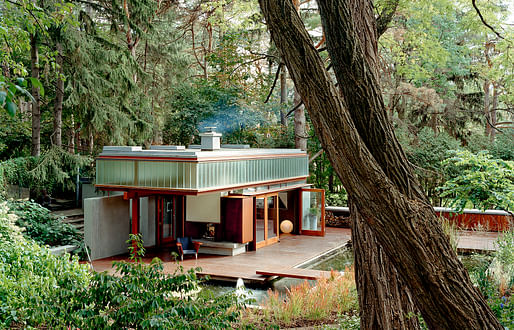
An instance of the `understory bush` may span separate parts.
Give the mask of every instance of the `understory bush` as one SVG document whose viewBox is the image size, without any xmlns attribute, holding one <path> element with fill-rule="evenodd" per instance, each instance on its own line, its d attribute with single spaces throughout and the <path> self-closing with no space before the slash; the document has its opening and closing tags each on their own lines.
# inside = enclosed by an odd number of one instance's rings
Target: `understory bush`
<svg viewBox="0 0 514 330">
<path fill-rule="evenodd" d="M 488 304 L 491 308 L 502 325 L 509 329 L 514 326 L 514 304 L 512 295 L 514 292 L 514 230 L 511 229 L 498 237 L 497 244 L 497 250 L 493 256 L 492 261 L 488 258 L 479 258 L 483 261 L 469 270 L 471 279 L 480 290 L 486 299 Z"/>
<path fill-rule="evenodd" d="M 81 294 L 89 285 L 91 278 L 88 266 L 80 265 L 76 256 L 70 260 L 68 256 L 55 256 L 50 254 L 49 250 L 26 238 L 22 234 L 22 229 L 16 225 L 17 216 L 10 212 L 6 202 L 0 202 L 0 327 L 59 327 L 63 328 L 69 324 L 66 315 L 73 315 L 76 302 L 81 299 Z"/>
<path fill-rule="evenodd" d="M 441 192 L 441 197 L 446 198 L 449 202 L 449 207 L 455 207 L 459 212 L 470 204 L 471 206 L 482 209 L 491 209 L 514 210 L 514 163 L 509 161 L 504 161 L 500 159 L 494 159 L 486 152 L 481 152 L 474 154 L 468 151 L 456 151 L 447 159 L 442 162 L 445 175 L 447 179 L 445 183 L 438 188 Z"/>
<path fill-rule="evenodd" d="M 59 257 L 51 255 L 48 249 L 22 236 L 23 229 L 16 225 L 17 216 L 10 211 L 7 203 L 3 201 L 0 205 L 0 328 L 44 328 L 55 329 L 78 328 L 86 329 L 97 328 L 158 328 L 162 329 L 189 328 L 227 328 L 239 317 L 241 305 L 233 294 L 228 294 L 221 297 L 196 297 L 195 292 L 198 288 L 199 282 L 193 269 L 185 273 L 180 267 L 174 274 L 165 274 L 162 261 L 156 258 L 149 264 L 145 264 L 139 260 L 128 262 L 118 262 L 114 265 L 116 274 L 98 273 L 91 272 L 89 266 L 80 264 L 76 257 L 69 259 L 68 255 Z M 140 241 L 138 251 L 143 251 Z"/>
<path fill-rule="evenodd" d="M 36 203 L 29 201 L 9 201 L 8 205 L 11 211 L 18 216 L 16 224 L 20 227 L 26 228 L 23 233 L 26 237 L 35 241 L 39 244 L 53 246 L 69 245 L 69 244 L 78 246 L 82 244 L 82 235 L 78 232 L 76 228 L 69 224 L 63 222 L 58 218 L 51 214 L 49 210 Z"/>
<path fill-rule="evenodd" d="M 0 162 L 0 192 L 4 191 L 7 184 L 17 185 L 28 188 L 34 191 L 46 190 L 49 194 L 69 190 L 75 188 L 75 178 L 78 169 L 90 166 L 92 160 L 88 157 L 74 154 L 72 154 L 56 146 L 45 151 L 38 157 L 23 157 L 15 158 Z"/>
</svg>

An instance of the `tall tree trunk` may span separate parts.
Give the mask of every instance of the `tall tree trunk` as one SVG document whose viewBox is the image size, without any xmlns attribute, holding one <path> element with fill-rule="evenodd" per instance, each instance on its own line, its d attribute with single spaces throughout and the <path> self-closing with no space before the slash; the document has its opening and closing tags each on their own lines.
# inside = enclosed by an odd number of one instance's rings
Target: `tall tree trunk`
<svg viewBox="0 0 514 330">
<path fill-rule="evenodd" d="M 32 143 L 31 156 L 40 156 L 40 132 L 41 128 L 40 97 L 40 92 L 39 87 L 32 86 L 32 95 L 35 101 L 32 102 Z M 38 52 L 37 35 L 33 33 L 30 37 L 31 55 L 31 77 L 39 80 L 39 56 Z"/>
<path fill-rule="evenodd" d="M 307 133 L 306 124 L 305 109 L 304 105 L 299 105 L 294 112 L 294 123 L 295 143 L 295 147 L 302 150 L 307 151 Z M 302 102 L 300 94 L 297 91 L 295 86 L 294 101 L 294 105 L 295 107 Z"/>
<path fill-rule="evenodd" d="M 491 84 L 489 80 L 485 80 L 483 85 L 484 95 L 484 115 L 486 119 L 486 128 L 485 133 L 486 131 L 486 136 L 490 137 L 491 135 L 492 128 L 490 122 L 490 88 Z"/>
<path fill-rule="evenodd" d="M 287 126 L 287 120 L 285 112 L 285 107 L 287 103 L 287 70 L 284 65 L 282 68 L 280 75 L 280 117 L 281 125 L 283 126 Z"/>
<path fill-rule="evenodd" d="M 56 92 L 54 107 L 53 133 L 53 144 L 59 147 L 63 146 L 62 145 L 62 111 L 64 92 L 64 82 L 62 77 L 63 73 L 63 63 L 62 44 L 59 42 L 56 43 L 57 52 L 56 61 L 57 69 Z"/>
<path fill-rule="evenodd" d="M 401 151 L 389 156 L 384 151 L 388 145 L 400 147 L 394 136 L 389 121 L 377 121 L 376 118 L 385 114 L 383 102 L 378 104 L 376 95 L 382 95 L 375 77 L 376 67 L 368 67 L 374 60 L 365 58 L 370 46 L 375 47 L 372 39 L 366 39 L 375 31 L 365 29 L 368 25 L 366 21 L 372 17 L 371 3 L 366 1 L 318 1 L 328 43 L 330 38 L 336 39 L 341 36 L 346 49 L 353 49 L 353 57 L 348 59 L 364 80 L 354 80 L 355 74 L 343 80 L 368 98 L 354 97 L 344 98 L 332 82 L 301 21 L 290 1 L 259 0 L 260 5 L 274 41 L 281 53 L 308 111 L 317 134 L 336 172 L 342 181 L 353 203 L 352 208 L 356 209 L 369 227 L 384 251 L 409 289 L 428 326 L 432 328 L 502 328 L 481 294 L 473 286 L 466 271 L 449 244 L 448 238 L 444 233 L 433 210 L 421 191 L 417 192 L 419 185 L 408 162 L 400 159 L 401 169 L 393 169 L 391 159 L 403 155 Z M 366 112 L 355 114 L 360 117 L 368 117 L 369 143 L 375 144 L 375 134 L 385 133 L 386 139 L 378 140 L 377 151 L 382 146 L 382 152 L 373 155 L 351 115 L 349 103 L 368 101 Z M 337 20 L 337 30 L 327 29 L 326 20 Z M 381 128 L 374 127 L 374 123 L 388 125 Z M 344 63 L 335 63 L 331 53 L 334 66 L 344 66 Z M 381 163 L 389 165 L 382 168 Z M 371 75 L 365 73 L 371 70 Z"/>
<path fill-rule="evenodd" d="M 494 143 L 496 132 L 497 117 L 496 110 L 498 106 L 498 84 L 495 82 L 492 83 L 493 87 L 493 96 L 490 110 L 489 111 L 489 116 L 491 128 L 490 135 L 490 141 Z"/>
<path fill-rule="evenodd" d="M 68 144 L 67 148 L 69 153 L 75 153 L 75 127 L 74 116 L 72 112 L 71 116 L 71 120 L 68 138 Z"/>
</svg>

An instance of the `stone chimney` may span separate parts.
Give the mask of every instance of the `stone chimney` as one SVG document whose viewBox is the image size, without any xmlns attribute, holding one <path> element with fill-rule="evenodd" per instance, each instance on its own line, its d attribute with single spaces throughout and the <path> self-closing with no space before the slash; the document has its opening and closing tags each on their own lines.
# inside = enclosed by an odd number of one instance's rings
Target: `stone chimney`
<svg viewBox="0 0 514 330">
<path fill-rule="evenodd" d="M 221 148 L 220 143 L 220 139 L 222 135 L 221 133 L 216 133 L 215 131 L 216 127 L 206 127 L 204 128 L 208 131 L 205 132 L 200 134 L 201 140 L 201 150 L 208 151 L 218 150 Z"/>
</svg>

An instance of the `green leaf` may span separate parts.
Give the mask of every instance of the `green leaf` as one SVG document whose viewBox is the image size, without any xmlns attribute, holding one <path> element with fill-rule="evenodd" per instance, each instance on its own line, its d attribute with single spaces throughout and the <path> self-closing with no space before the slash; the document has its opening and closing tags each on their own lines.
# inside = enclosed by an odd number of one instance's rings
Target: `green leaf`
<svg viewBox="0 0 514 330">
<path fill-rule="evenodd" d="M 40 94 L 43 98 L 44 94 L 44 88 L 42 84 L 38 79 L 31 77 L 27 78 L 29 79 L 31 83 L 34 88 L 39 88 L 40 92 Z"/>
<path fill-rule="evenodd" d="M 10 102 L 6 102 L 6 106 L 5 107 L 7 111 L 11 117 L 14 117 L 15 113 L 16 113 L 17 107 L 15 103 L 8 101 Z"/>
<path fill-rule="evenodd" d="M 33 97 L 31 93 L 29 93 L 25 88 L 19 87 L 21 86 L 16 85 L 16 89 L 26 96 L 30 98 L 32 102 L 36 102 L 35 98 Z"/>
<path fill-rule="evenodd" d="M 4 91 L 0 91 L 0 105 L 1 105 L 5 102 L 7 95 L 8 94 Z"/>
<path fill-rule="evenodd" d="M 20 77 L 18 77 L 17 79 L 16 77 L 17 85 L 24 87 L 27 87 L 27 82 L 24 78 Z"/>
</svg>

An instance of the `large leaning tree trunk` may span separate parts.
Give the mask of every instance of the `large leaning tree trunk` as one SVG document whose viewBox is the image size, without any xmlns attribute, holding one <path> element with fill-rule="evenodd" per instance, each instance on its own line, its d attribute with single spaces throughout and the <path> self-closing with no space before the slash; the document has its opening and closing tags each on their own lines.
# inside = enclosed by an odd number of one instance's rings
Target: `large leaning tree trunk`
<svg viewBox="0 0 514 330">
<path fill-rule="evenodd" d="M 353 29 L 358 30 L 359 44 L 364 46 L 359 54 L 356 49 L 345 44 L 344 27 L 343 16 L 338 13 L 339 9 L 336 2 L 320 1 L 319 8 L 323 16 L 322 22 L 326 37 L 326 43 L 334 69 L 337 81 L 355 126 L 364 143 L 387 176 L 400 191 L 410 197 L 424 198 L 424 194 L 415 179 L 415 175 L 410 167 L 406 166 L 407 160 L 394 134 L 381 94 L 377 89 L 379 83 L 377 58 L 378 54 L 377 40 L 386 28 L 399 1 L 389 1 L 375 24 L 372 8 L 359 6 L 350 1 L 349 6 L 353 11 L 352 16 L 356 18 Z M 352 231 L 357 288 L 359 295 L 361 325 L 362 329 L 390 329 L 419 328 L 418 318 L 405 316 L 417 314 L 412 295 L 366 223 L 354 203 L 350 203 L 352 219 Z M 373 88 L 362 88 L 358 82 L 369 81 Z"/>
<path fill-rule="evenodd" d="M 349 110 L 349 102 L 335 86 L 325 69 L 322 61 L 300 19 L 290 1 L 258 0 L 274 41 L 281 53 L 308 111 L 317 134 L 336 172 L 342 181 L 352 201 L 352 210 L 357 209 L 361 218 L 370 229 L 383 250 L 408 288 L 427 325 L 431 328 L 463 329 L 502 328 L 481 295 L 473 286 L 466 271 L 452 249 L 431 206 L 425 197 L 407 194 L 412 188 L 400 189 L 398 184 L 390 178 L 391 174 L 375 157 L 358 130 Z M 360 62 L 366 53 L 359 34 L 369 32 L 357 32 L 358 20 L 367 18 L 355 17 L 356 13 L 371 10 L 369 0 L 339 2 L 334 0 L 325 3 L 337 7 L 337 11 L 329 14 L 341 16 L 338 34 L 344 36 L 343 43 L 347 48 L 354 47 L 354 57 L 350 61 Z M 371 79 L 352 82 L 365 92 L 373 90 L 380 95 L 379 84 Z M 372 101 L 367 111 L 374 116 L 383 112 L 381 104 Z M 417 182 L 415 177 L 410 178 L 407 173 L 397 180 L 404 181 L 404 185 Z M 321 10 L 323 20 L 331 20 L 327 15 Z M 406 161 L 402 167 L 408 169 L 410 165 Z M 380 144 L 393 143 L 383 139 Z M 328 39 L 332 31 L 325 30 Z M 392 128 L 386 127 L 382 131 L 389 132 Z M 387 155 L 382 155 L 388 165 Z M 320 7 L 326 2 L 319 1 Z"/>
</svg>

